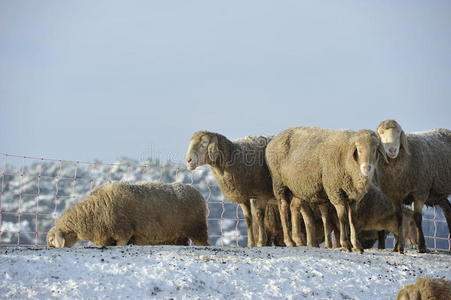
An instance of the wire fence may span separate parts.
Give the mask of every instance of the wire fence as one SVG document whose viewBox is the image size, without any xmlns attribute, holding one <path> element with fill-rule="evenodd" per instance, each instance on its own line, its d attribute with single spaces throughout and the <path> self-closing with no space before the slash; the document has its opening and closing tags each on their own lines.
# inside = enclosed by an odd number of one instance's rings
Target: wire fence
<svg viewBox="0 0 451 300">
<path fill-rule="evenodd" d="M 209 244 L 221 246 L 246 246 L 247 242 L 246 225 L 240 207 L 225 200 L 208 167 L 189 171 L 182 165 L 171 163 L 162 164 L 158 161 L 150 159 L 142 161 L 123 159 L 116 163 L 108 164 L 97 162 L 84 162 L 22 156 L 0 153 L 0 246 L 45 246 L 45 240 L 48 230 L 52 227 L 55 220 L 62 212 L 80 200 L 95 188 L 109 182 L 118 181 L 138 182 L 143 181 L 154 181 L 166 183 L 180 182 L 192 185 L 202 193 L 208 204 L 208 220 Z M 440 208 L 424 209 L 423 225 L 428 247 L 434 249 L 451 250 L 451 242 L 446 221 Z M 387 246 L 393 245 L 393 238 L 387 237 Z"/>
<path fill-rule="evenodd" d="M 162 164 L 157 161 L 149 160 L 141 162 L 125 159 L 113 164 L 107 164 L 99 162 L 87 162 L 60 160 L 13 155 L 1 153 L 0 182 L 0 246 L 44 246 L 46 235 L 58 216 L 69 207 L 80 200 L 95 188 L 109 182 L 118 181 L 138 182 L 143 181 L 154 181 L 167 183 L 180 182 L 192 185 L 202 193 L 208 204 L 209 244 L 221 246 L 245 246 L 247 239 L 245 221 L 239 206 L 225 201 L 208 168 L 203 168 L 193 171 L 188 171 L 185 167 L 175 164 Z"/>
</svg>

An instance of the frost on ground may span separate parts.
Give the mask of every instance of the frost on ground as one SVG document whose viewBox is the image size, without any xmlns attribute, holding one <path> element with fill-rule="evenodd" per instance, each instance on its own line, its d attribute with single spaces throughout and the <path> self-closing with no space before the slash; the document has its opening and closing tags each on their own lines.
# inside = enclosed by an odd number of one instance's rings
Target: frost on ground
<svg viewBox="0 0 451 300">
<path fill-rule="evenodd" d="M 0 247 L 0 296 L 10 299 L 31 297 L 41 299 L 56 297 L 63 299 L 83 298 L 88 299 L 146 299 L 150 298 L 167 299 L 274 299 L 278 298 L 341 299 L 394 299 L 399 288 L 408 283 L 413 283 L 418 276 L 439 277 L 451 279 L 451 255 L 447 252 L 432 252 L 424 255 L 410 249 L 404 256 L 387 251 L 369 250 L 362 255 L 318 248 L 252 248 L 151 246 L 127 246 L 121 247 L 97 248 L 93 247 L 61 249 Z"/>
</svg>

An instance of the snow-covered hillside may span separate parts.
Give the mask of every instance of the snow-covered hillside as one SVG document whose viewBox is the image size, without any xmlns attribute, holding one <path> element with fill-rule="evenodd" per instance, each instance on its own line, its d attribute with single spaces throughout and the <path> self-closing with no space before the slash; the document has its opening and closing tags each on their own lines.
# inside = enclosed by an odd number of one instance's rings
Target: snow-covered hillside
<svg viewBox="0 0 451 300">
<path fill-rule="evenodd" d="M 400 286 L 414 282 L 417 277 L 442 277 L 451 280 L 451 256 L 447 253 L 418 254 L 415 250 L 409 250 L 405 255 L 372 249 L 363 254 L 345 253 L 335 250 L 300 247 L 296 248 L 259 248 L 148 246 L 128 246 L 124 247 L 52 249 L 15 248 L 7 247 L 0 248 L 0 296 L 6 299 L 22 299 L 26 298 L 45 299 L 55 298 L 62 299 L 299 299 L 395 299 Z"/>
</svg>

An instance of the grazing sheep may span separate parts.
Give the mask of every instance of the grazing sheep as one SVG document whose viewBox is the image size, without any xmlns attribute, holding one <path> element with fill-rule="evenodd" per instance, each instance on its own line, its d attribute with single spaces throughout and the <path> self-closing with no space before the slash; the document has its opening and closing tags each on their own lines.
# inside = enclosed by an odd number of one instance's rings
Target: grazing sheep
<svg viewBox="0 0 451 300">
<path fill-rule="evenodd" d="M 247 224 L 248 242 L 248 247 L 255 247 L 251 207 L 251 199 L 253 199 L 256 212 L 254 214 L 257 221 L 255 225 L 258 227 L 258 237 L 257 246 L 264 246 L 267 240 L 264 227 L 264 215 L 267 202 L 274 198 L 270 174 L 264 159 L 264 153 L 267 143 L 270 141 L 271 137 L 260 136 L 248 137 L 236 140 L 232 142 L 224 136 L 220 134 L 207 131 L 200 131 L 193 134 L 186 155 L 186 162 L 188 170 L 193 170 L 197 167 L 206 164 L 210 165 L 214 175 L 225 197 L 231 202 L 240 204 Z"/>
<path fill-rule="evenodd" d="M 284 234 L 284 241 L 287 246 L 294 246 L 287 223 L 288 213 L 288 203 L 291 196 L 301 199 L 305 202 L 321 204 L 330 201 L 335 207 L 337 211 L 340 225 L 340 242 L 343 249 L 351 250 L 348 231 L 350 227 L 352 245 L 356 251 L 364 252 L 357 238 L 355 222 L 356 214 L 356 205 L 367 192 L 372 181 L 379 153 L 385 158 L 385 152 L 376 134 L 370 130 L 352 131 L 338 131 L 309 127 L 298 127 L 285 130 L 271 140 L 266 149 L 266 160 L 272 176 L 274 195 L 278 200 Z M 314 222 L 311 211 L 308 205 L 301 205 L 301 211 L 306 227 L 308 246 L 314 246 Z"/>
<path fill-rule="evenodd" d="M 399 229 L 396 216 L 396 211 L 392 203 L 378 187 L 372 185 L 368 192 L 360 202 L 357 209 L 357 217 L 356 225 L 359 231 L 385 231 L 392 232 L 396 237 L 399 236 Z M 403 232 L 410 245 L 413 245 L 417 243 L 417 231 L 413 213 L 409 208 L 402 207 Z M 383 241 L 385 241 L 385 235 L 384 238 L 379 238 L 379 249 L 383 249 Z M 371 236 L 371 234 L 367 232 L 365 236 Z"/>
<path fill-rule="evenodd" d="M 439 204 L 445 212 L 449 230 L 451 222 L 451 209 L 447 198 L 451 193 L 451 131 L 446 129 L 438 129 L 428 132 L 413 134 L 405 134 L 400 125 L 395 120 L 387 120 L 380 123 L 377 128 L 377 132 L 383 144 L 389 160 L 385 162 L 379 162 L 378 178 L 381 189 L 394 204 L 398 221 L 398 226 L 402 227 L 401 216 L 401 205 L 414 202 L 414 216 L 418 230 L 419 252 L 427 252 L 422 226 L 422 208 L 424 204 L 434 205 Z M 403 252 L 404 239 L 401 233 L 394 251 Z M 398 232 L 403 232 L 401 227 Z"/>
<path fill-rule="evenodd" d="M 404 286 L 399 292 L 397 296 L 397 300 L 442 300 L 451 299 L 451 281 L 443 279 L 435 278 L 417 278 L 415 283 Z"/>
<path fill-rule="evenodd" d="M 207 245 L 208 238 L 207 225 L 207 209 L 205 200 L 197 190 L 191 186 L 179 183 L 170 184 L 154 183 L 132 184 L 121 182 L 115 182 L 103 186 L 96 189 L 83 200 L 65 211 L 55 222 L 55 226 L 47 233 L 47 245 L 53 247 L 72 247 L 77 241 L 88 240 L 102 246 L 135 244 L 140 245 L 179 244 L 187 244 L 189 238 L 197 245 Z"/>
</svg>

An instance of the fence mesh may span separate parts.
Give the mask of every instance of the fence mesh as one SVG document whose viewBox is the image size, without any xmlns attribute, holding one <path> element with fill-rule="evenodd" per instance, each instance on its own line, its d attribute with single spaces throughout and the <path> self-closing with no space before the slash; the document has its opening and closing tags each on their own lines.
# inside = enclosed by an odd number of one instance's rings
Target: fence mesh
<svg viewBox="0 0 451 300">
<path fill-rule="evenodd" d="M 126 181 L 130 182 L 155 181 L 166 183 L 179 182 L 193 185 L 202 193 L 208 204 L 208 218 L 209 244 L 221 246 L 245 246 L 247 242 L 246 225 L 240 207 L 225 200 L 208 167 L 200 168 L 190 172 L 182 165 L 171 163 L 162 164 L 156 160 L 138 161 L 124 158 L 113 164 L 107 164 L 99 162 L 87 162 L 60 160 L 13 155 L 0 153 L 0 246 L 44 246 L 47 232 L 53 225 L 54 220 L 65 210 L 80 200 L 96 187 L 112 181 Z M 451 244 L 446 221 L 440 208 L 424 209 L 423 225 L 428 247 L 436 249 L 451 250 Z M 388 245 L 393 244 L 390 236 L 387 241 Z"/>
</svg>

